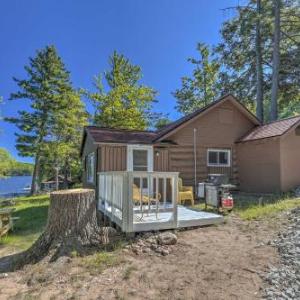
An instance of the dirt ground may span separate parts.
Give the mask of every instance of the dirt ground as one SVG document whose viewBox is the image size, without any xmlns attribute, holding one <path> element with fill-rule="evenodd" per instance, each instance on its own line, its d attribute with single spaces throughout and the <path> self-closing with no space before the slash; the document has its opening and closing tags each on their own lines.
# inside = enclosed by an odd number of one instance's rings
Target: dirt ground
<svg viewBox="0 0 300 300">
<path fill-rule="evenodd" d="M 149 255 L 149 254 L 136 255 L 129 251 L 119 250 L 120 263 L 100 271 L 92 271 L 79 263 L 81 258 L 73 258 L 70 262 L 47 264 L 40 263 L 34 266 L 27 266 L 24 270 L 8 274 L 6 278 L 0 278 L 0 299 L 122 299 L 247 299 L 261 299 L 261 290 L 263 283 L 259 274 L 266 271 L 268 266 L 277 264 L 278 256 L 275 249 L 267 245 L 267 241 L 273 238 L 284 222 L 285 218 L 281 215 L 276 218 L 260 221 L 242 221 L 234 216 L 230 216 L 224 225 L 214 226 L 181 231 L 177 232 L 178 238 L 178 243 L 172 247 L 172 252 L 166 256 Z"/>
</svg>

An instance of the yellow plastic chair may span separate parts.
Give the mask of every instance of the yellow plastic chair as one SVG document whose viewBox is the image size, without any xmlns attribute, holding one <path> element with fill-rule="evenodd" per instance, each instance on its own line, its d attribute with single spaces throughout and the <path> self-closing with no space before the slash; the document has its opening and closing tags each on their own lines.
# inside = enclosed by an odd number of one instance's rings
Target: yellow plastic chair
<svg viewBox="0 0 300 300">
<path fill-rule="evenodd" d="M 189 201 L 193 207 L 194 205 L 194 198 L 193 187 L 191 186 L 183 186 L 183 183 L 181 178 L 178 178 L 178 184 L 179 196 L 178 200 L 179 204 L 183 204 L 187 201 Z"/>
<path fill-rule="evenodd" d="M 141 197 L 141 192 L 140 188 L 138 188 L 134 183 L 133 186 L 133 199 L 134 203 L 140 203 L 142 201 L 143 204 L 147 204 L 153 202 L 156 204 L 161 199 L 161 195 L 159 192 L 157 199 L 153 197 L 148 197 L 148 195 L 144 195 L 144 193 Z"/>
<path fill-rule="evenodd" d="M 141 195 L 141 191 L 134 183 L 133 186 L 133 200 L 134 204 L 138 204 L 140 205 L 141 217 L 137 219 L 142 220 L 144 215 L 143 204 L 147 204 L 148 206 L 148 215 L 149 213 L 151 204 L 155 204 L 156 209 L 155 210 L 156 220 L 158 217 L 159 202 L 161 198 L 161 194 L 159 193 L 157 194 L 157 198 L 152 197 L 148 197 L 148 195 Z"/>
</svg>

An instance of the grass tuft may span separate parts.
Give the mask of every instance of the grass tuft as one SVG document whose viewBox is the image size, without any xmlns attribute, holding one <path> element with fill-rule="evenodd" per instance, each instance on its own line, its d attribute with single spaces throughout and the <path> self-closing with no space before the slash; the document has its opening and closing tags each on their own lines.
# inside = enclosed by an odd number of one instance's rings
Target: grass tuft
<svg viewBox="0 0 300 300">
<path fill-rule="evenodd" d="M 130 265 L 126 267 L 123 274 L 123 280 L 129 280 L 130 277 L 133 272 L 137 270 L 138 269 L 134 266 Z"/>
<path fill-rule="evenodd" d="M 121 256 L 114 252 L 110 252 L 102 251 L 86 257 L 84 258 L 83 258 L 81 262 L 83 266 L 87 268 L 91 274 L 98 274 L 102 272 L 106 269 L 110 267 L 116 266 L 122 263 L 123 259 L 122 260 Z"/>
</svg>

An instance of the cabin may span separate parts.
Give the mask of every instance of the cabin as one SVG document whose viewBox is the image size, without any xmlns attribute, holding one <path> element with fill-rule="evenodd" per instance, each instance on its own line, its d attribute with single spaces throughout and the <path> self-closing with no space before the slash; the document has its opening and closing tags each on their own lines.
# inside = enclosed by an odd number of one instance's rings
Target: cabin
<svg viewBox="0 0 300 300">
<path fill-rule="evenodd" d="M 227 95 L 157 131 L 125 130 L 87 126 L 84 130 L 81 152 L 84 167 L 83 178 L 84 187 L 96 188 L 99 210 L 107 214 L 127 232 L 149 230 L 149 223 L 152 223 L 151 230 L 172 228 L 203 224 L 204 214 L 200 222 L 194 211 L 182 211 L 185 207 L 178 206 L 178 178 L 182 179 L 184 186 L 192 186 L 195 193 L 198 183 L 206 180 L 209 174 L 226 174 L 232 183 L 238 186 L 241 191 L 260 193 L 268 193 L 286 191 L 300 185 L 300 116 L 264 125 L 243 105 L 232 95 Z M 216 215 L 207 215 L 206 223 L 210 220 L 217 221 Z M 166 221 L 163 226 L 157 222 L 157 214 Z"/>
<path fill-rule="evenodd" d="M 45 192 L 50 192 L 56 190 L 56 184 L 57 184 L 55 175 L 45 180 L 41 182 L 41 190 Z M 60 175 L 58 175 L 58 188 L 61 189 L 69 188 L 72 186 L 73 182 L 68 178 L 65 180 L 64 176 Z"/>
</svg>

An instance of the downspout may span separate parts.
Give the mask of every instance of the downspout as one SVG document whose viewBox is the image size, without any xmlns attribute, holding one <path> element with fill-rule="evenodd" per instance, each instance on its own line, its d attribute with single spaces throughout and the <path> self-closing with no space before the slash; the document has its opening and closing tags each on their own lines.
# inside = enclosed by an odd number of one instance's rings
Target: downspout
<svg viewBox="0 0 300 300">
<path fill-rule="evenodd" d="M 196 143 L 196 136 L 197 130 L 195 127 L 193 130 L 193 140 L 194 156 L 194 193 L 196 196 L 197 184 L 197 160 Z"/>
</svg>

